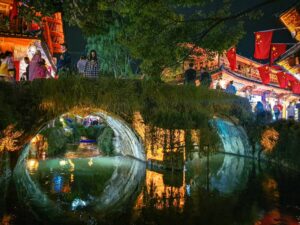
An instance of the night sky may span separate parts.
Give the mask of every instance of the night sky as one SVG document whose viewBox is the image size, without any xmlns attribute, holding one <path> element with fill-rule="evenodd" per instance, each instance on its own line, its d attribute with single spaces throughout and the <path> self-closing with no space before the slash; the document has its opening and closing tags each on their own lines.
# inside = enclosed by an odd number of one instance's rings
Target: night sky
<svg viewBox="0 0 300 225">
<path fill-rule="evenodd" d="M 243 39 L 239 43 L 237 50 L 238 53 L 249 58 L 253 59 L 254 47 L 254 32 L 258 31 L 284 27 L 279 18 L 279 15 L 299 1 L 296 0 L 277 0 L 276 3 L 273 3 L 261 8 L 264 14 L 259 20 L 245 21 L 245 30 L 247 33 Z M 66 41 L 69 45 L 69 50 L 72 55 L 74 65 L 82 54 L 86 54 L 86 50 L 85 48 L 86 42 L 79 28 L 66 26 L 65 25 Z M 274 32 L 273 43 L 290 43 L 295 41 L 288 30 L 283 30 Z M 241 9 L 245 9 L 262 2 L 264 0 L 235 0 L 232 8 L 234 12 L 238 11 Z M 232 21 L 232 25 L 234 26 L 235 21 Z"/>
</svg>

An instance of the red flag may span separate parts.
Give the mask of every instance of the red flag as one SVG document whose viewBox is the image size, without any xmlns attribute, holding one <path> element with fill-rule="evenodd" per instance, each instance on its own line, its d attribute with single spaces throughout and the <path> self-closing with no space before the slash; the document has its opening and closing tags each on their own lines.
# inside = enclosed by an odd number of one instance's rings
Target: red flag
<svg viewBox="0 0 300 225">
<path fill-rule="evenodd" d="M 264 66 L 258 67 L 258 70 L 263 84 L 269 84 L 270 82 L 270 67 L 266 65 Z"/>
<path fill-rule="evenodd" d="M 296 81 L 293 81 L 291 86 L 292 90 L 292 92 L 296 94 L 300 94 L 300 83 L 297 79 Z"/>
<path fill-rule="evenodd" d="M 236 67 L 236 49 L 237 48 L 233 47 L 229 49 L 226 54 L 228 61 L 229 61 L 231 70 L 235 71 Z"/>
<path fill-rule="evenodd" d="M 286 74 L 283 72 L 279 72 L 275 75 L 277 75 L 278 83 L 280 88 L 287 88 L 288 84 L 288 82 Z"/>
<path fill-rule="evenodd" d="M 288 73 L 286 73 L 287 85 L 288 87 L 292 89 L 293 82 L 296 82 L 297 80 L 294 76 Z"/>
<path fill-rule="evenodd" d="M 10 12 L 10 19 L 11 21 L 18 16 L 18 5 L 17 0 L 15 0 L 13 1 L 12 10 Z"/>
<path fill-rule="evenodd" d="M 269 57 L 270 50 L 273 33 L 273 31 L 270 31 L 266 32 L 255 32 L 255 47 L 254 58 L 259 59 L 268 59 Z"/>
<path fill-rule="evenodd" d="M 271 68 L 279 71 L 282 71 L 283 69 L 281 66 L 277 65 L 272 65 Z"/>
<path fill-rule="evenodd" d="M 287 45 L 285 44 L 272 44 L 271 47 L 271 51 L 270 62 L 271 66 L 275 60 L 284 53 L 286 52 L 286 49 Z"/>
</svg>

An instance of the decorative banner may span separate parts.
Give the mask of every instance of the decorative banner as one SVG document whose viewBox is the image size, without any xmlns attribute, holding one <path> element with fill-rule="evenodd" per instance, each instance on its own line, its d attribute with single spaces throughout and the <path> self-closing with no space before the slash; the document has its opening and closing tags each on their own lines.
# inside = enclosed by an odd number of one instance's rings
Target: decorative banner
<svg viewBox="0 0 300 225">
<path fill-rule="evenodd" d="M 274 31 L 268 31 L 266 32 L 255 32 L 255 47 L 254 58 L 259 59 L 268 59 L 269 57 L 270 49 L 272 40 L 273 32 Z"/>
<path fill-rule="evenodd" d="M 288 88 L 291 88 L 292 90 L 292 86 L 293 82 L 296 82 L 297 80 L 294 76 L 288 73 L 286 73 L 287 84 Z"/>
<path fill-rule="evenodd" d="M 11 21 L 17 17 L 18 15 L 18 4 L 17 0 L 14 0 L 13 3 L 12 8 L 10 12 L 10 21 Z"/>
<path fill-rule="evenodd" d="M 281 88 L 287 88 L 288 84 L 288 82 L 286 74 L 283 72 L 279 72 L 275 75 L 277 75 L 277 77 L 280 89 Z"/>
<path fill-rule="evenodd" d="M 286 52 L 287 45 L 285 44 L 272 44 L 271 47 L 270 62 L 271 66 L 273 64 L 276 59 L 284 53 Z"/>
<path fill-rule="evenodd" d="M 228 61 L 229 61 L 231 70 L 235 71 L 236 69 L 236 49 L 237 48 L 233 47 L 229 49 L 226 54 Z"/>
<path fill-rule="evenodd" d="M 296 81 L 293 81 L 291 86 L 292 88 L 292 92 L 295 94 L 300 94 L 300 83 L 297 79 Z"/>
<path fill-rule="evenodd" d="M 262 66 L 257 68 L 259 72 L 262 82 L 262 83 L 266 85 L 270 83 L 270 67 L 266 65 Z"/>
</svg>

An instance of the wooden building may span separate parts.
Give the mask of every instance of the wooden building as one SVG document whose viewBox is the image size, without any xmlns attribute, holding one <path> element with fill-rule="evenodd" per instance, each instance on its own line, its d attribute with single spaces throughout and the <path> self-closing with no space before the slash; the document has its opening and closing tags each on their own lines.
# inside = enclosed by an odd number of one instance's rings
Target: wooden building
<svg viewBox="0 0 300 225">
<path fill-rule="evenodd" d="M 64 33 L 61 13 L 56 13 L 50 17 L 42 17 L 40 24 L 32 21 L 25 21 L 25 19 L 17 16 L 12 19 L 11 14 L 14 9 L 16 2 L 13 0 L 0 0 L 0 52 L 12 51 L 16 69 L 16 80 L 19 80 L 21 75 L 25 70 L 26 66 L 23 59 L 27 56 L 31 59 L 36 50 L 40 50 L 50 72 L 54 76 L 56 68 L 56 61 L 52 54 L 61 54 L 62 52 L 60 44 L 64 43 Z"/>
</svg>

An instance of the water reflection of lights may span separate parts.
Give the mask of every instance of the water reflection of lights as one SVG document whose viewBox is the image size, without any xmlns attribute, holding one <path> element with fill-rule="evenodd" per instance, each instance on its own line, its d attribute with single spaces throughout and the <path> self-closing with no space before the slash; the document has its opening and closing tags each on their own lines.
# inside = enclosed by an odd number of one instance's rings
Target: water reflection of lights
<svg viewBox="0 0 300 225">
<path fill-rule="evenodd" d="M 70 182 L 73 183 L 74 181 L 74 174 L 72 172 L 70 175 Z"/>
<path fill-rule="evenodd" d="M 89 166 L 91 167 L 93 164 L 93 159 L 91 158 L 88 163 Z"/>
<path fill-rule="evenodd" d="M 38 169 L 39 165 L 39 163 L 37 159 L 28 159 L 27 162 L 27 167 L 30 172 L 35 171 Z"/>
<path fill-rule="evenodd" d="M 176 187 L 167 185 L 164 183 L 163 174 L 147 170 L 146 173 L 146 192 L 143 192 L 141 196 L 139 196 L 135 206 L 135 209 L 141 209 L 144 205 L 142 198 L 143 199 L 151 198 L 155 198 L 155 203 L 154 207 L 159 210 L 162 209 L 172 207 L 178 208 L 178 209 L 182 210 L 184 206 L 186 189 L 183 181 L 181 186 L 180 187 Z"/>
<path fill-rule="evenodd" d="M 87 204 L 88 203 L 78 198 L 77 198 L 73 200 L 72 205 L 72 210 L 76 210 L 76 209 L 85 207 Z"/>
<path fill-rule="evenodd" d="M 63 177 L 59 175 L 55 175 L 53 179 L 54 188 L 54 192 L 58 193 L 61 192 L 63 185 Z"/>
<path fill-rule="evenodd" d="M 75 169 L 75 165 L 70 158 L 69 160 L 68 158 L 68 161 L 70 165 L 70 172 L 73 172 Z"/>
<path fill-rule="evenodd" d="M 66 160 L 62 160 L 59 162 L 60 166 L 64 166 L 68 163 L 67 162 Z"/>
</svg>

